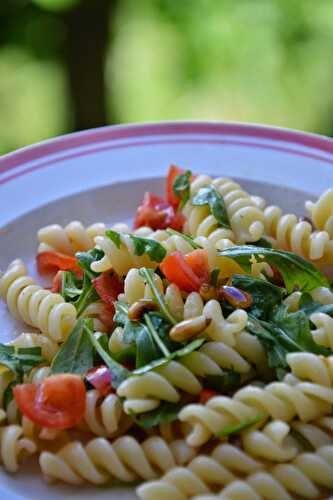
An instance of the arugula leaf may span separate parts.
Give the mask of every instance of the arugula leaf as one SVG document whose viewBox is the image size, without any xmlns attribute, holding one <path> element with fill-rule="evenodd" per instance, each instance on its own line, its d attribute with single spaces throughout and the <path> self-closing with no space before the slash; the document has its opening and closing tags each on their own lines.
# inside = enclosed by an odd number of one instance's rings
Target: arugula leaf
<svg viewBox="0 0 333 500">
<path fill-rule="evenodd" d="M 136 335 L 135 341 L 136 343 L 136 368 L 139 368 L 145 366 L 160 356 L 160 349 L 157 345 L 148 328 L 144 325 L 140 324 L 140 328 Z"/>
<path fill-rule="evenodd" d="M 120 249 L 121 243 L 121 235 L 120 233 L 110 229 L 106 231 L 105 234 L 109 239 L 111 239 L 117 248 Z"/>
<path fill-rule="evenodd" d="M 75 255 L 79 265 L 84 272 L 88 275 L 91 280 L 99 275 L 101 273 L 97 273 L 91 270 L 91 264 L 102 259 L 105 253 L 101 250 L 96 248 L 94 248 L 86 252 L 77 252 Z"/>
<path fill-rule="evenodd" d="M 223 197 L 211 186 L 207 186 L 201 188 L 198 192 L 191 200 L 192 205 L 197 206 L 208 205 L 212 214 L 215 218 L 219 226 L 227 229 L 231 228 L 230 222 L 228 214 Z"/>
<path fill-rule="evenodd" d="M 252 243 L 248 242 L 247 245 L 252 245 L 257 247 L 266 248 L 272 248 L 272 246 L 271 242 L 267 239 L 263 237 L 261 238 L 255 242 Z"/>
<path fill-rule="evenodd" d="M 280 304 L 285 293 L 284 289 L 273 284 L 266 280 L 247 275 L 242 275 L 236 274 L 232 276 L 232 286 L 245 291 L 250 294 L 253 300 L 253 303 L 249 311 L 253 316 L 263 319 L 267 319 L 271 310 L 275 305 Z"/>
<path fill-rule="evenodd" d="M 134 235 L 130 235 L 131 240 L 133 241 L 134 247 L 134 251 L 135 255 L 141 256 L 147 254 L 153 262 L 161 262 L 165 257 L 167 253 L 165 248 L 158 242 L 152 239 L 146 238 L 138 237 Z"/>
<path fill-rule="evenodd" d="M 41 364 L 44 360 L 41 354 L 41 347 L 20 347 L 2 344 L 0 344 L 0 365 L 4 365 L 6 367 L 12 372 L 15 377 L 15 382 L 20 383 L 23 379 L 23 375 L 29 373 L 31 369 Z"/>
<path fill-rule="evenodd" d="M 77 299 L 82 293 L 82 280 L 78 279 L 76 273 L 70 270 L 68 271 L 62 271 L 62 279 L 61 294 L 65 301 L 68 302 L 72 301 L 73 299 Z"/>
<path fill-rule="evenodd" d="M 199 339 L 196 339 L 188 344 L 184 347 L 178 350 L 171 353 L 167 356 L 160 358 L 154 360 L 148 364 L 137 369 L 132 372 L 133 375 L 141 375 L 153 369 L 161 366 L 171 361 L 171 360 L 183 357 L 198 349 L 205 341 L 204 337 Z"/>
<path fill-rule="evenodd" d="M 312 337 L 309 320 L 303 311 L 299 311 L 288 315 L 286 305 L 282 304 L 278 309 L 277 307 L 271 319 L 275 322 L 262 321 L 249 314 L 247 326 L 248 331 L 258 337 L 266 351 L 269 367 L 279 370 L 283 374 L 288 368 L 286 360 L 286 355 L 290 352 L 311 352 L 326 356 L 330 355 L 330 350 L 315 343 Z"/>
<path fill-rule="evenodd" d="M 204 378 L 204 387 L 214 390 L 218 392 L 227 393 L 231 391 L 234 391 L 240 387 L 241 383 L 241 379 L 240 374 L 234 371 L 227 371 L 223 373 L 218 375 L 206 375 Z"/>
<path fill-rule="evenodd" d="M 130 234 L 124 233 L 124 235 L 129 236 L 133 243 L 134 251 L 134 255 L 141 256 L 147 254 L 153 262 L 161 262 L 165 257 L 167 252 L 163 245 L 157 241 L 149 238 L 140 237 Z M 120 248 L 121 244 L 121 234 L 113 230 L 106 231 L 106 236 L 112 240 L 118 249 Z"/>
<path fill-rule="evenodd" d="M 228 257 L 235 260 L 238 263 L 248 272 L 251 267 L 251 261 L 252 255 L 258 259 L 265 259 L 269 264 L 274 266 L 279 270 L 283 277 L 288 292 L 292 292 L 294 288 L 309 292 L 318 287 L 323 286 L 328 286 L 328 282 L 325 276 L 309 262 L 294 253 L 267 248 L 260 248 L 248 245 L 237 246 L 218 252 L 218 255 Z"/>
<path fill-rule="evenodd" d="M 51 365 L 51 370 L 52 374 L 66 373 L 70 373 L 82 375 L 94 366 L 94 350 L 88 334 L 88 330 L 92 330 L 92 321 L 80 318 L 77 322 L 74 328 L 63 345 L 54 358 Z"/>
<path fill-rule="evenodd" d="M 130 372 L 123 366 L 113 359 L 105 349 L 101 345 L 95 337 L 94 337 L 92 329 L 88 328 L 87 327 L 86 331 L 90 339 L 90 341 L 93 346 L 106 365 L 111 371 L 112 387 L 118 388 L 121 383 L 129 376 Z"/>
<path fill-rule="evenodd" d="M 115 314 L 113 320 L 116 324 L 124 327 L 128 319 L 128 314 L 129 306 L 125 303 L 121 301 L 116 301 L 114 304 L 115 310 Z"/>
<path fill-rule="evenodd" d="M 161 312 L 168 321 L 173 325 L 177 325 L 177 320 L 173 317 L 168 308 L 166 304 L 162 295 L 158 289 L 154 281 L 154 270 L 146 268 L 141 268 L 139 271 L 140 276 L 143 277 L 146 282 L 149 286 L 154 297 L 160 307 Z"/>
<path fill-rule="evenodd" d="M 310 316 L 311 314 L 320 312 L 328 315 L 333 316 L 333 304 L 326 304 L 324 305 L 319 302 L 315 301 L 310 294 L 306 293 L 302 293 L 299 304 L 299 310 L 303 311 L 307 316 Z"/>
<path fill-rule="evenodd" d="M 138 416 L 133 413 L 131 415 L 139 426 L 146 429 L 156 426 L 164 422 L 171 422 L 177 419 L 179 413 L 182 407 L 182 403 L 175 403 L 163 402 L 158 408 L 152 411 L 144 413 Z"/>
<path fill-rule="evenodd" d="M 218 268 L 216 268 L 211 271 L 211 285 L 216 288 L 218 285 L 218 278 L 220 273 L 220 269 Z"/>
<path fill-rule="evenodd" d="M 253 418 L 241 421 L 239 424 L 232 425 L 224 427 L 221 431 L 215 433 L 215 437 L 219 439 L 238 433 L 250 427 L 258 422 L 262 419 L 262 415 L 258 415 L 254 417 Z"/>
<path fill-rule="evenodd" d="M 190 181 L 192 173 L 189 169 L 184 173 L 176 176 L 173 185 L 173 191 L 176 197 L 180 199 L 180 202 L 178 208 L 179 212 L 181 210 L 190 198 Z"/>
<path fill-rule="evenodd" d="M 166 229 L 166 231 L 168 234 L 172 236 L 173 235 L 181 237 L 185 241 L 190 244 L 193 249 L 202 249 L 203 247 L 197 243 L 196 243 L 192 237 L 188 235 L 177 231 L 171 228 Z"/>
</svg>

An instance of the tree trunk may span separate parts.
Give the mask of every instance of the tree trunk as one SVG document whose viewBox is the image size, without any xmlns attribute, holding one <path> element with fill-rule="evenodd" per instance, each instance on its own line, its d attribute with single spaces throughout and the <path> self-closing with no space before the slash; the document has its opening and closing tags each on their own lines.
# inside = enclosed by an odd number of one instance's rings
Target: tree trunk
<svg viewBox="0 0 333 500">
<path fill-rule="evenodd" d="M 105 70 L 105 58 L 109 40 L 109 30 L 112 25 L 115 11 L 118 0 L 82 0 L 75 8 L 63 14 L 63 18 L 66 28 L 64 48 L 64 61 L 67 72 L 73 117 L 72 126 L 75 131 L 100 126 L 114 122 L 115 118 L 112 113 L 107 116 L 106 103 Z"/>
</svg>

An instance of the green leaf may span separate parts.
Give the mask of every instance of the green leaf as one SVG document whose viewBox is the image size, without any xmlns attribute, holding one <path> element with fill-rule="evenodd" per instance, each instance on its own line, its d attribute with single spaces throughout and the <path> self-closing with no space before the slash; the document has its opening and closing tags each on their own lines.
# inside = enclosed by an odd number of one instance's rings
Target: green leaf
<svg viewBox="0 0 333 500">
<path fill-rule="evenodd" d="M 110 229 L 111 230 L 107 230 L 105 234 L 109 239 L 111 239 L 117 248 L 120 249 L 121 243 L 121 235 L 120 233 Z"/>
<path fill-rule="evenodd" d="M 31 369 L 41 364 L 44 360 L 41 354 L 41 347 L 20 347 L 0 344 L 0 364 L 5 366 L 14 374 L 16 383 L 20 383 L 23 379 L 23 375 L 29 373 Z"/>
<path fill-rule="evenodd" d="M 161 262 L 165 257 L 167 253 L 165 248 L 158 242 L 152 239 L 138 237 L 134 235 L 130 235 L 131 240 L 133 241 L 134 247 L 134 251 L 135 255 L 140 256 L 147 254 L 153 262 Z"/>
<path fill-rule="evenodd" d="M 181 233 L 171 228 L 166 229 L 166 231 L 168 234 L 172 236 L 173 235 L 181 237 L 183 240 L 190 244 L 193 249 L 202 249 L 203 247 L 195 242 L 193 238 L 190 236 L 186 234 Z"/>
<path fill-rule="evenodd" d="M 230 436 L 236 433 L 243 431 L 248 428 L 260 421 L 262 418 L 261 414 L 254 417 L 253 418 L 241 421 L 239 424 L 227 426 L 225 427 L 220 431 L 216 433 L 215 432 L 215 436 L 218 440 L 219 439 Z"/>
<path fill-rule="evenodd" d="M 267 239 L 263 237 L 261 238 L 255 242 L 251 243 L 247 243 L 247 245 L 252 245 L 257 247 L 266 248 L 272 248 L 272 246 L 271 242 Z"/>
<path fill-rule="evenodd" d="M 231 227 L 227 210 L 224 201 L 223 197 L 211 186 L 207 186 L 201 188 L 198 192 L 192 199 L 191 204 L 197 206 L 208 205 L 212 214 L 215 218 L 219 226 L 228 229 L 232 228 Z"/>
<path fill-rule="evenodd" d="M 267 319 L 273 307 L 281 302 L 286 290 L 273 284 L 266 280 L 247 275 L 242 275 L 236 274 L 232 276 L 232 286 L 243 290 L 251 295 L 253 300 L 253 303 L 250 309 L 248 310 L 252 315 L 261 319 Z"/>
<path fill-rule="evenodd" d="M 141 375 L 153 369 L 168 363 L 169 362 L 174 359 L 177 359 L 185 356 L 196 350 L 205 342 L 205 338 L 199 338 L 201 339 L 196 339 L 188 344 L 184 347 L 178 350 L 171 353 L 167 356 L 160 358 L 154 360 L 138 369 L 135 370 L 131 373 L 134 375 Z"/>
<path fill-rule="evenodd" d="M 161 313 L 163 314 L 167 321 L 169 321 L 173 325 L 177 324 L 177 320 L 173 317 L 168 308 L 166 304 L 162 295 L 156 285 L 154 281 L 154 270 L 146 268 L 141 268 L 139 271 L 141 277 L 143 277 L 145 281 L 149 286 L 154 297 L 157 303 L 159 304 Z"/>
<path fill-rule="evenodd" d="M 211 285 L 216 288 L 218 285 L 218 278 L 220 273 L 220 269 L 218 268 L 216 268 L 211 271 Z"/>
<path fill-rule="evenodd" d="M 156 426 L 162 423 L 171 422 L 177 419 L 179 413 L 183 405 L 182 403 L 175 403 L 163 402 L 158 408 L 152 411 L 144 413 L 139 416 L 132 413 L 131 415 L 139 426 L 145 429 L 151 428 Z"/>
<path fill-rule="evenodd" d="M 328 282 L 325 276 L 316 268 L 312 264 L 301 257 L 293 253 L 267 248 L 260 248 L 247 245 L 242 246 L 237 246 L 218 252 L 218 255 L 231 258 L 240 264 L 246 271 L 250 271 L 251 265 L 251 259 L 253 255 L 258 261 L 263 260 L 276 267 L 282 275 L 289 294 L 296 288 L 309 292 L 318 287 L 323 286 L 328 286 Z"/>
<path fill-rule="evenodd" d="M 161 262 L 165 257 L 167 252 L 163 245 L 157 241 L 149 238 L 139 237 L 131 234 L 123 233 L 130 237 L 133 243 L 134 251 L 134 255 L 141 256 L 147 254 L 153 262 Z M 110 238 L 114 243 L 119 250 L 121 243 L 121 238 L 122 234 L 117 232 L 113 230 L 106 231 L 106 236 Z"/>
<path fill-rule="evenodd" d="M 310 294 L 306 293 L 302 293 L 299 304 L 299 310 L 303 311 L 307 316 L 309 316 L 314 313 L 322 313 L 330 315 L 328 316 L 333 316 L 333 304 L 326 304 L 324 305 L 314 300 Z"/>
<path fill-rule="evenodd" d="M 117 301 L 114 303 L 115 309 L 115 314 L 113 319 L 116 324 L 121 326 L 125 326 L 125 325 L 128 320 L 128 314 L 129 306 L 125 303 L 121 301 Z"/>
<path fill-rule="evenodd" d="M 97 352 L 111 372 L 112 386 L 117 389 L 121 383 L 129 376 L 130 372 L 123 366 L 111 357 L 108 352 L 104 349 L 95 337 L 94 337 L 92 329 L 88 328 L 87 331 L 91 343 Z"/>
<path fill-rule="evenodd" d="M 82 293 L 82 280 L 78 279 L 76 273 L 70 270 L 68 271 L 62 271 L 62 279 L 61 294 L 66 302 L 70 302 L 77 299 Z"/>
<path fill-rule="evenodd" d="M 176 197 L 180 199 L 180 203 L 177 210 L 181 210 L 190 198 L 190 180 L 193 173 L 188 169 L 185 173 L 177 175 L 173 183 L 173 191 Z"/>
<path fill-rule="evenodd" d="M 223 373 L 218 375 L 206 375 L 204 378 L 204 387 L 223 393 L 227 393 L 231 391 L 234 391 L 240 388 L 241 383 L 241 379 L 240 374 L 234 371 L 227 371 Z"/>
<path fill-rule="evenodd" d="M 101 300 L 96 290 L 87 273 L 84 274 L 82 292 L 79 297 L 73 304 L 76 308 L 78 317 L 85 311 L 90 304 Z"/>
<path fill-rule="evenodd" d="M 102 259 L 105 253 L 101 250 L 96 248 L 94 248 L 86 252 L 77 252 L 75 256 L 76 256 L 79 265 L 84 272 L 88 275 L 91 280 L 99 275 L 101 273 L 97 273 L 91 270 L 91 264 Z"/>
<path fill-rule="evenodd" d="M 140 325 L 141 327 L 137 333 L 135 340 L 136 344 L 136 368 L 142 367 L 157 359 L 161 355 L 160 350 L 156 343 L 152 337 L 148 329 L 145 325 Z"/>
<path fill-rule="evenodd" d="M 91 320 L 79 319 L 74 328 L 63 345 L 54 358 L 51 367 L 52 374 L 65 373 L 70 373 L 82 375 L 94 366 L 94 350 L 89 336 L 88 331 L 92 329 Z"/>
</svg>

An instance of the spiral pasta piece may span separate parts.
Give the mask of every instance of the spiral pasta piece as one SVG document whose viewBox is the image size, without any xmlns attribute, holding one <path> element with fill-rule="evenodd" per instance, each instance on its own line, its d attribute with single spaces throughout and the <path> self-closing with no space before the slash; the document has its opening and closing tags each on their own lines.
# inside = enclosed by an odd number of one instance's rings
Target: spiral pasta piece
<svg viewBox="0 0 333 500">
<path fill-rule="evenodd" d="M 325 231 L 329 234 L 331 240 L 333 237 L 333 189 L 329 189 L 320 196 L 316 202 L 307 201 L 305 204 L 306 209 L 307 209 L 311 216 L 312 221 L 317 229 Z"/>
<path fill-rule="evenodd" d="M 318 264 L 333 263 L 333 242 L 330 238 L 329 234 L 325 231 L 313 231 L 311 224 L 306 221 L 299 221 L 296 215 L 292 214 L 288 214 L 282 215 L 281 208 L 274 206 L 269 206 L 264 209 L 265 225 L 265 235 L 271 237 L 274 246 L 282 250 L 291 251 L 301 256 L 311 260 L 318 261 Z"/>
<path fill-rule="evenodd" d="M 64 227 L 63 227 L 58 224 L 54 224 L 46 226 L 40 229 L 37 234 L 39 242 L 38 253 L 45 251 L 54 251 L 69 255 L 75 255 L 76 252 L 89 250 L 94 247 L 94 238 L 105 234 L 106 227 L 104 223 L 95 223 L 86 228 L 78 221 L 73 221 Z"/>
<path fill-rule="evenodd" d="M 211 399 L 205 405 L 193 404 L 188 405 L 179 412 L 179 420 L 192 424 L 192 430 L 186 441 L 193 446 L 199 446 L 206 442 L 211 436 L 217 433 L 227 426 L 237 424 L 243 421 L 260 415 L 264 422 L 268 417 L 289 422 L 296 416 L 303 422 L 307 422 L 328 414 L 332 411 L 333 395 L 331 372 L 333 364 L 333 357 L 324 359 L 310 353 L 292 353 L 287 355 L 287 361 L 291 369 L 294 383 L 290 383 L 288 376 L 281 382 L 273 382 L 262 388 L 249 385 L 237 391 L 233 397 L 218 396 Z"/>
<path fill-rule="evenodd" d="M 10 264 L 7 270 L 0 279 L 0 294 L 5 301 L 11 314 L 16 318 L 23 321 L 27 324 L 37 328 L 44 334 L 51 338 L 54 342 L 62 342 L 75 325 L 77 315 L 75 307 L 71 304 L 65 302 L 61 295 L 46 290 L 35 284 L 34 280 L 27 276 L 27 270 L 22 261 L 17 259 Z"/>
<path fill-rule="evenodd" d="M 50 363 L 54 357 L 59 349 L 58 344 L 46 336 L 42 334 L 30 333 L 25 333 L 23 332 L 13 340 L 7 343 L 11 345 L 18 347 L 26 348 L 27 347 L 40 347 L 42 356 Z"/>
<path fill-rule="evenodd" d="M 160 480 L 147 482 L 137 488 L 137 494 L 141 500 L 154 500 L 157 498 L 164 500 L 171 498 L 182 500 L 200 494 L 208 494 L 210 490 L 208 485 L 213 484 L 220 487 L 230 483 L 238 478 L 238 474 L 244 475 L 254 473 L 263 469 L 262 463 L 254 459 L 248 454 L 237 447 L 230 444 L 219 444 L 210 455 L 199 455 L 190 462 L 187 467 L 177 467 L 167 472 Z"/>
<path fill-rule="evenodd" d="M 240 185 L 230 179 L 224 178 L 218 178 L 214 180 L 207 176 L 198 176 L 191 182 L 191 198 L 198 192 L 201 187 L 208 186 L 212 186 L 223 197 L 230 221 L 231 230 L 223 229 L 219 228 L 217 221 L 207 206 L 195 206 L 191 205 L 191 200 L 187 203 L 183 210 L 186 220 L 185 227 L 185 231 L 194 236 L 204 236 L 209 237 L 213 232 L 215 241 L 227 240 L 237 243 L 257 241 L 262 236 L 264 229 L 264 218 L 262 209 L 258 205 L 258 200 L 254 199 L 241 189 Z M 229 243 L 221 241 L 220 245 Z"/>
<path fill-rule="evenodd" d="M 73 484 L 79 484 L 86 481 L 96 484 L 103 484 L 112 478 L 127 482 L 132 482 L 139 478 L 144 479 L 152 479 L 172 468 L 178 463 L 179 456 L 183 460 L 182 465 L 187 463 L 194 457 L 194 451 L 183 442 L 166 443 L 162 438 L 154 436 L 147 439 L 141 443 L 131 436 L 124 436 L 117 439 L 112 443 L 104 438 L 96 438 L 90 441 L 84 446 L 79 442 L 71 442 L 61 449 L 58 453 L 42 452 L 39 459 L 42 472 L 50 480 L 59 480 Z"/>
<path fill-rule="evenodd" d="M 16 472 L 19 467 L 19 463 L 24 456 L 34 454 L 37 450 L 35 443 L 30 439 L 24 437 L 22 427 L 17 425 L 7 425 L 9 426 L 0 427 L 0 459 L 4 468 L 10 472 Z"/>
<path fill-rule="evenodd" d="M 92 432 L 98 436 L 107 437 L 111 437 L 126 432 L 134 422 L 131 418 L 124 414 L 121 402 L 116 394 L 110 394 L 105 397 L 101 397 L 97 390 L 88 390 L 86 396 L 86 409 L 81 428 Z"/>
</svg>

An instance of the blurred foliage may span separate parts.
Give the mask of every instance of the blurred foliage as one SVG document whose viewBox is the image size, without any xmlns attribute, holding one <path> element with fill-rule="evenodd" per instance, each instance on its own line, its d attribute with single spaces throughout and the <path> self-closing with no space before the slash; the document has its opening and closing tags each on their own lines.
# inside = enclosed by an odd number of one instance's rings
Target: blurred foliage
<svg viewBox="0 0 333 500">
<path fill-rule="evenodd" d="M 103 0 L 110 3 L 109 38 L 104 72 L 106 95 L 99 99 L 99 108 L 104 99 L 109 123 L 116 122 L 186 119 L 250 121 L 291 127 L 333 135 L 333 70 L 330 57 L 333 44 L 333 2 L 329 0 L 240 0 Z M 93 105 L 97 92 L 93 79 L 81 99 L 75 102 L 68 75 L 72 73 L 66 53 L 68 46 L 68 31 L 75 23 L 75 18 L 88 12 L 87 0 L 1 0 L 0 9 L 0 153 L 80 127 L 77 106 Z M 86 41 L 90 34 L 83 28 L 77 40 Z M 100 122 L 95 112 L 94 124 L 104 124 L 105 113 L 100 112 Z M 92 63 L 85 59 L 86 54 L 78 51 L 77 58 L 88 65 Z M 103 72 L 103 68 L 86 67 L 88 72 L 99 71 Z M 90 0 L 96 7 L 102 0 Z M 91 18 L 98 26 L 98 14 Z"/>
</svg>

